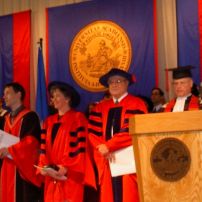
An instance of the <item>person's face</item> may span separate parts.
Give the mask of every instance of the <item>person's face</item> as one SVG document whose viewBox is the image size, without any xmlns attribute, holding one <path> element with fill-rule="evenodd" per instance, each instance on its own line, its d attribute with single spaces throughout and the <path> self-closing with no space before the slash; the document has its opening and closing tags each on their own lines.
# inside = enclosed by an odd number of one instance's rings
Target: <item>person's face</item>
<svg viewBox="0 0 202 202">
<path fill-rule="evenodd" d="M 4 98 L 6 106 L 12 108 L 12 106 L 16 106 L 14 105 L 19 102 L 21 98 L 21 93 L 19 92 L 16 93 L 12 87 L 6 87 L 4 90 Z"/>
<path fill-rule="evenodd" d="M 51 100 L 55 108 L 59 110 L 64 108 L 65 107 L 69 105 L 69 101 L 70 99 L 64 96 L 64 94 L 58 89 L 54 89 L 52 93 L 51 92 L 52 96 Z"/>
<path fill-rule="evenodd" d="M 153 104 L 157 104 L 161 103 L 162 100 L 159 90 L 155 89 L 152 91 L 151 98 L 151 100 Z"/>
<path fill-rule="evenodd" d="M 128 81 L 128 80 L 121 76 L 113 76 L 108 79 L 109 91 L 112 96 L 116 98 L 118 98 L 122 96 L 123 94 L 127 92 L 129 82 Z"/>
<path fill-rule="evenodd" d="M 173 81 L 174 91 L 176 96 L 178 97 L 182 97 L 186 96 L 191 93 L 191 89 L 193 84 L 193 82 L 191 78 L 180 78 L 182 79 L 177 79 Z"/>
</svg>

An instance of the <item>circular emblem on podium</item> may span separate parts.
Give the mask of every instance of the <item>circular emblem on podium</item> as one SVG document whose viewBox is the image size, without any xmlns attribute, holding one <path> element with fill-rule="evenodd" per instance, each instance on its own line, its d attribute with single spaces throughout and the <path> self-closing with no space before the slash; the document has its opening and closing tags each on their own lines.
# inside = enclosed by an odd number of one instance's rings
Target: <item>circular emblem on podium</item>
<svg viewBox="0 0 202 202">
<path fill-rule="evenodd" d="M 90 24 L 89 24 L 79 31 L 79 32 L 75 37 L 71 45 L 69 58 L 70 68 L 71 73 L 75 81 L 83 88 L 90 91 L 95 92 L 102 91 L 106 88 L 99 83 L 99 78 L 113 67 L 117 67 L 123 70 L 128 71 L 131 61 L 131 55 L 132 50 L 131 45 L 129 38 L 124 30 L 118 25 L 111 21 L 96 21 Z"/>
<path fill-rule="evenodd" d="M 175 138 L 166 138 L 161 140 L 156 144 L 152 150 L 150 160 L 153 171 L 159 178 L 165 181 L 171 181 L 169 182 L 177 181 L 184 177 L 187 173 L 189 170 L 191 162 L 191 158 L 190 153 L 186 145 L 181 141 Z"/>
</svg>

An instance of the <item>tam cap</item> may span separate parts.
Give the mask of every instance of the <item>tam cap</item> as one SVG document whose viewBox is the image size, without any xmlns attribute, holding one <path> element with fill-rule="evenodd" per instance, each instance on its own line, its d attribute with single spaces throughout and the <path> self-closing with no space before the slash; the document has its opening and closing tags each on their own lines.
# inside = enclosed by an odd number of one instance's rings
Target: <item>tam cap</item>
<svg viewBox="0 0 202 202">
<path fill-rule="evenodd" d="M 99 81 L 103 86 L 108 87 L 108 81 L 110 77 L 115 76 L 120 76 L 125 78 L 129 81 L 129 85 L 133 84 L 135 82 L 135 78 L 134 75 L 131 74 L 125 71 L 118 68 L 112 68 L 111 70 L 102 76 L 100 77 Z"/>
</svg>

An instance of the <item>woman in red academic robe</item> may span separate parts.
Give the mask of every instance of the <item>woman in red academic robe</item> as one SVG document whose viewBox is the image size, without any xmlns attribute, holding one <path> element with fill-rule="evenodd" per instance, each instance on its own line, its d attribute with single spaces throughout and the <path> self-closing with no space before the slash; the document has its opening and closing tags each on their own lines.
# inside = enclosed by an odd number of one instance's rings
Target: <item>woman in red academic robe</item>
<svg viewBox="0 0 202 202">
<path fill-rule="evenodd" d="M 44 198 L 45 202 L 83 202 L 83 193 L 84 185 L 83 185 L 85 169 L 86 138 L 87 126 L 87 120 L 83 114 L 72 109 L 80 103 L 80 96 L 73 87 L 63 82 L 55 82 L 57 81 L 49 83 L 49 91 L 52 97 L 54 106 L 58 111 L 56 114 L 49 116 L 45 122 L 42 136 L 41 153 L 39 162 L 39 166 L 43 168 L 39 172 L 45 176 Z M 50 168 L 54 168 L 54 172 L 50 169 Z"/>
</svg>

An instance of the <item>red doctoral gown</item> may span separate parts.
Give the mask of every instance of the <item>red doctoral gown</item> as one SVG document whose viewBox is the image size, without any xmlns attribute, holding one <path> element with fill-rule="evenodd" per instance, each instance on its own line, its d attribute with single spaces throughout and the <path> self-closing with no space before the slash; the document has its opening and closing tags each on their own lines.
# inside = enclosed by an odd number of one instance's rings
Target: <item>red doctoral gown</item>
<svg viewBox="0 0 202 202">
<path fill-rule="evenodd" d="M 12 123 L 10 120 L 10 114 L 6 115 L 4 130 L 12 135 L 20 137 L 20 142 L 13 145 L 8 148 L 9 152 L 13 159 L 8 158 L 4 158 L 1 171 L 1 186 L 2 192 L 1 197 L 1 202 L 25 202 L 38 201 L 40 197 L 40 190 L 36 186 L 40 187 L 41 181 L 36 175 L 36 170 L 33 165 L 37 163 L 38 161 L 40 145 L 39 141 L 40 137 L 40 125 L 38 117 L 35 112 L 30 111 L 23 108 L 17 115 Z"/>
<path fill-rule="evenodd" d="M 187 98 L 185 102 L 184 111 L 197 110 L 199 110 L 199 102 L 198 97 L 197 97 L 193 95 L 192 95 L 188 97 Z M 171 100 L 168 104 L 167 104 L 165 109 L 164 112 L 172 112 L 176 102 L 176 99 Z"/>
<path fill-rule="evenodd" d="M 94 157 L 98 171 L 99 178 L 100 192 L 100 202 L 114 202 L 114 199 L 112 187 L 112 179 L 110 171 L 109 166 L 108 160 L 101 156 L 99 152 L 96 149 L 97 146 L 101 144 L 106 144 L 110 151 L 111 152 L 121 149 L 128 146 L 132 145 L 132 140 L 129 134 L 129 117 L 138 114 L 146 113 L 147 111 L 145 104 L 142 100 L 138 98 L 131 95 L 127 95 L 126 97 L 122 99 L 120 103 L 114 104 L 112 99 L 100 102 L 93 110 L 90 114 L 89 121 L 89 137 L 90 141 L 94 148 Z M 122 202 L 137 202 L 139 197 L 138 196 L 138 192 L 136 178 L 135 173 L 130 175 L 124 175 L 122 179 Z M 116 132 L 113 137 L 109 137 L 108 131 L 112 130 L 109 122 L 113 119 L 110 114 L 113 108 L 117 108 L 119 119 L 120 119 L 117 123 L 117 127 Z"/>
<path fill-rule="evenodd" d="M 45 183 L 44 196 L 45 202 L 62 202 L 66 201 L 77 202 L 83 202 L 83 191 L 84 185 L 83 185 L 85 170 L 85 159 L 86 145 L 87 123 L 86 119 L 82 113 L 72 110 L 67 112 L 59 119 L 57 114 L 51 116 L 46 120 L 44 128 L 44 134 L 42 134 L 42 140 L 40 160 L 39 164 L 40 166 L 51 165 L 59 165 L 63 166 L 67 168 L 67 180 L 63 181 L 55 180 L 47 175 L 45 178 Z"/>
</svg>

